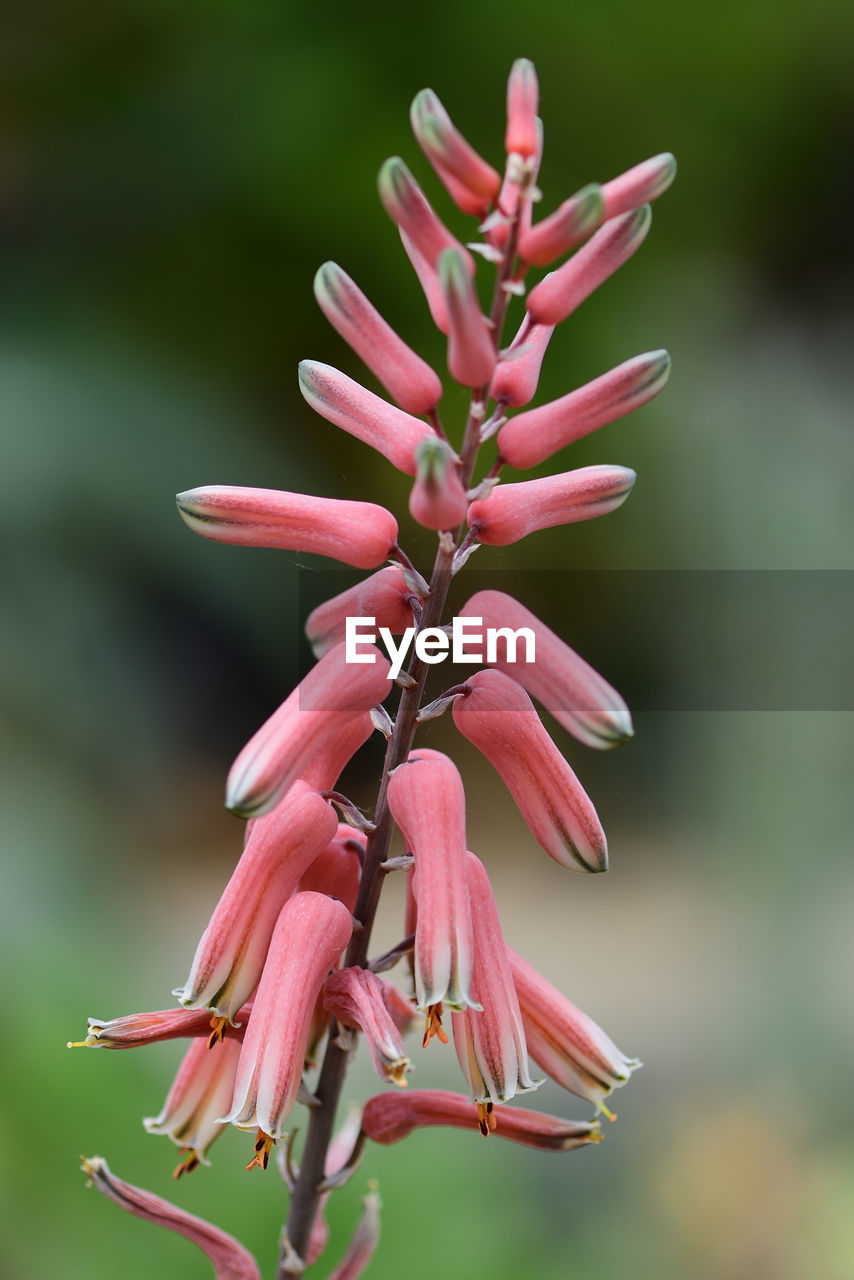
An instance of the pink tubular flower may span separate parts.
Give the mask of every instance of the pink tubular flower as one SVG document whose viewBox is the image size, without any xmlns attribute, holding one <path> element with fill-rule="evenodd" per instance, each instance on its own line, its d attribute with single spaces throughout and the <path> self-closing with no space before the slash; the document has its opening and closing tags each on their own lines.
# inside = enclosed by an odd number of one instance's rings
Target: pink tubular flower
<svg viewBox="0 0 854 1280">
<path fill-rule="evenodd" d="M 454 248 L 442 251 L 438 264 L 439 278 L 449 322 L 448 347 L 448 367 L 455 380 L 466 387 L 477 388 L 490 383 L 497 357 L 491 330 L 481 311 L 479 301 L 461 255 Z"/>
<path fill-rule="evenodd" d="M 404 342 L 379 313 L 345 271 L 334 262 L 327 262 L 318 269 L 314 281 L 315 297 L 326 318 L 374 374 L 401 408 L 412 415 L 425 414 L 434 409 L 442 394 L 442 385 L 436 373 Z"/>
<path fill-rule="evenodd" d="M 320 658 L 332 647 L 344 640 L 347 617 L 374 617 L 378 627 L 385 626 L 394 635 L 402 634 L 413 622 L 412 604 L 418 601 L 413 590 L 407 585 L 402 568 L 397 565 L 390 565 L 314 609 L 306 621 L 305 631 L 316 657 Z M 425 442 L 418 449 L 431 448 L 434 442 Z"/>
<path fill-rule="evenodd" d="M 372 1258 L 379 1242 L 381 1200 L 374 1184 L 363 1200 L 363 1211 L 342 1259 L 329 1275 L 328 1280 L 356 1280 L 364 1273 Z"/>
<path fill-rule="evenodd" d="M 335 836 L 338 824 L 333 809 L 321 796 L 299 780 L 272 814 L 254 822 L 245 849 L 199 943 L 186 984 L 174 992 L 184 1007 L 211 1009 L 217 1018 L 234 1022 L 238 1011 L 259 981 L 276 921 L 284 904 L 296 888 L 301 876 Z"/>
<path fill-rule="evenodd" d="M 348 664 L 345 659 L 345 645 L 340 644 L 325 654 L 297 687 L 241 750 L 229 772 L 226 789 L 226 806 L 241 817 L 255 817 L 267 812 L 308 767 L 317 754 L 328 749 L 350 722 L 381 703 L 389 691 L 388 674 L 391 664 L 374 648 L 374 661 L 359 665 Z"/>
<path fill-rule="evenodd" d="M 123 1050 L 174 1039 L 203 1037 L 213 1044 L 210 1010 L 177 1008 L 168 1010 L 127 1015 L 107 1021 L 89 1018 L 87 1037 L 83 1042 L 68 1042 L 67 1047 L 91 1047 L 115 1050 Z M 230 1040 L 242 1041 L 246 1023 L 251 1013 L 251 1001 L 239 1008 L 236 1017 L 236 1025 L 226 1024 L 222 1027 L 223 1036 Z"/>
<path fill-rule="evenodd" d="M 398 232 L 405 251 L 422 287 L 433 322 L 442 333 L 447 335 L 449 331 L 449 320 L 436 267 L 430 264 L 413 241 L 401 227 Z"/>
<path fill-rule="evenodd" d="M 416 481 L 410 494 L 409 509 L 414 519 L 425 527 L 439 531 L 455 529 L 465 517 L 468 505 L 466 493 L 460 480 L 458 458 L 444 440 L 424 441 L 416 450 L 417 468 Z M 411 611 L 407 625 L 412 625 Z"/>
<path fill-rule="evenodd" d="M 535 637 L 535 661 L 507 662 L 506 647 L 487 657 L 487 661 L 515 681 L 551 712 L 563 727 L 584 744 L 597 749 L 609 749 L 634 736 L 631 715 L 623 699 L 602 677 L 559 637 L 518 601 L 503 592 L 487 590 L 475 593 L 460 611 L 460 616 L 481 618 L 484 628 L 505 628 L 513 632 L 523 627 L 529 628 Z"/>
<path fill-rule="evenodd" d="M 416 95 L 411 107 L 410 118 L 414 134 L 425 154 L 454 201 L 464 213 L 482 216 L 492 204 L 500 189 L 501 179 L 497 171 L 476 152 L 455 127 L 437 95 L 431 89 L 424 89 Z"/>
<path fill-rule="evenodd" d="M 348 967 L 328 977 L 324 989 L 324 1002 L 326 1010 L 345 1026 L 360 1029 L 366 1037 L 375 1071 L 380 1079 L 405 1088 L 407 1074 L 412 1068 L 404 1047 L 401 1034 L 392 1011 L 392 997 L 388 993 L 394 990 L 389 983 L 370 971 L 359 967 Z"/>
<path fill-rule="evenodd" d="M 613 1091 L 627 1083 L 632 1071 L 643 1065 L 637 1060 L 626 1057 L 613 1043 L 601 1028 L 549 983 L 521 956 L 508 946 L 507 953 L 518 998 L 530 1055 L 549 1076 L 564 1088 L 590 1101 L 613 1120 L 603 1102 Z"/>
<path fill-rule="evenodd" d="M 543 1082 L 531 1079 L 521 1013 L 489 879 L 481 861 L 469 851 L 466 868 L 471 906 L 474 951 L 472 993 L 482 1006 L 481 1012 L 471 1009 L 452 1014 L 453 1034 L 457 1056 L 482 1120 L 487 1116 L 487 1104 L 506 1102 L 519 1091 L 531 1091 Z"/>
<path fill-rule="evenodd" d="M 527 316 L 509 349 L 497 363 L 490 388 L 489 397 L 502 406 L 516 407 L 529 403 L 536 393 L 544 355 L 555 328 L 553 325 L 531 325 Z"/>
<path fill-rule="evenodd" d="M 467 517 L 469 527 L 481 543 L 503 546 L 519 541 L 531 533 L 547 528 L 581 521 L 608 514 L 621 506 L 632 489 L 636 476 L 633 470 L 617 466 L 597 465 L 530 481 L 495 486 L 485 499 L 476 501 L 469 507 Z"/>
<path fill-rule="evenodd" d="M 102 1157 L 95 1156 L 82 1161 L 82 1168 L 98 1191 L 107 1196 L 127 1212 L 183 1236 L 203 1251 L 213 1265 L 216 1280 L 261 1280 L 257 1266 L 251 1254 L 234 1238 L 208 1222 L 192 1215 L 152 1193 L 121 1180 L 113 1174 Z"/>
<path fill-rule="evenodd" d="M 366 835 L 345 823 L 338 823 L 336 834 L 329 844 L 314 859 L 299 879 L 299 890 L 323 893 L 338 899 L 352 912 L 355 906 L 360 881 L 362 861 L 366 845 Z"/>
<path fill-rule="evenodd" d="M 370 714 L 366 711 L 344 720 L 333 737 L 325 738 L 320 748 L 311 758 L 300 775 L 301 779 L 311 787 L 322 792 L 333 789 L 346 765 L 371 735 L 374 729 Z"/>
<path fill-rule="evenodd" d="M 271 1144 L 280 1137 L 300 1086 L 312 1012 L 323 982 L 351 938 L 352 918 L 344 904 L 317 892 L 299 892 L 284 905 L 274 931 L 239 1060 L 232 1107 L 224 1120 L 242 1129 L 259 1129 L 254 1161 L 265 1168 Z"/>
<path fill-rule="evenodd" d="M 526 159 L 536 154 L 538 145 L 537 126 L 538 100 L 538 82 L 534 64 L 525 57 L 515 61 L 511 69 L 507 87 L 507 124 L 505 138 L 505 149 L 508 154 L 517 154 Z"/>
<path fill-rule="evenodd" d="M 180 515 L 192 530 L 212 540 L 238 545 L 287 549 L 323 555 L 363 569 L 375 567 L 387 558 L 397 539 L 398 526 L 394 516 L 384 508 L 372 503 L 327 498 L 269 489 L 234 486 L 215 485 L 201 487 L 178 494 L 176 499 Z"/>
<path fill-rule="evenodd" d="M 473 276 L 475 269 L 471 256 L 444 225 L 434 211 L 404 162 L 398 157 L 392 157 L 385 162 L 380 170 L 378 182 L 380 198 L 391 219 L 408 238 L 431 268 L 437 271 L 439 257 L 443 250 L 451 248 L 459 252 L 469 276 Z"/>
<path fill-rule="evenodd" d="M 666 350 L 660 349 L 633 358 L 559 399 L 516 415 L 500 429 L 498 438 L 499 454 L 502 460 L 517 469 L 526 469 L 537 465 L 576 440 L 642 406 L 664 389 L 670 373 L 670 357 Z"/>
<path fill-rule="evenodd" d="M 362 1129 L 368 1139 L 382 1145 L 391 1145 L 406 1138 L 417 1128 L 428 1126 L 443 1126 L 484 1131 L 476 1105 L 461 1095 L 441 1090 L 432 1089 L 401 1092 L 385 1092 L 368 1099 L 363 1112 Z M 602 1136 L 598 1123 L 575 1122 L 513 1107 L 502 1108 L 498 1125 L 487 1124 L 485 1137 L 492 1130 L 499 1136 L 519 1144 L 542 1150 L 565 1151 L 600 1141 Z M 494 1113 L 490 1113 L 489 1121 L 495 1120 Z"/>
<path fill-rule="evenodd" d="M 559 864 L 570 869 L 601 873 L 607 869 L 607 842 L 594 808 L 573 772 L 542 725 L 529 697 L 519 685 L 498 670 L 482 670 L 467 679 L 468 695 L 456 699 L 452 712 L 457 728 L 488 759 L 507 785 L 528 827 L 542 848 Z"/>
<path fill-rule="evenodd" d="M 442 1002 L 458 1010 L 476 1004 L 471 993 L 472 926 L 466 875 L 465 797 L 461 777 L 453 762 L 444 753 L 420 748 L 410 754 L 409 759 L 391 773 L 387 792 L 390 810 L 403 835 L 407 848 L 415 855 L 413 890 L 418 912 L 415 934 L 415 981 L 418 1008 L 427 1012 L 428 1034 L 435 1029 Z"/>
<path fill-rule="evenodd" d="M 651 211 L 647 204 L 638 209 L 609 221 L 561 267 L 537 284 L 528 297 L 527 309 L 534 323 L 559 323 L 568 317 L 582 302 L 631 257 L 644 241 L 651 225 Z"/>
<path fill-rule="evenodd" d="M 302 360 L 299 365 L 299 386 L 304 399 L 323 418 L 372 447 L 388 459 L 401 472 L 411 475 L 415 473 L 414 455 L 416 446 L 423 440 L 436 437 L 431 425 L 384 400 L 332 366 L 312 360 Z M 385 556 L 357 567 L 375 567 Z"/>
<path fill-rule="evenodd" d="M 632 210 L 657 198 L 667 190 L 675 179 L 677 168 L 676 158 L 670 153 L 666 152 L 655 156 L 635 166 L 616 178 L 602 186 L 605 219 L 610 219 Z"/>
<path fill-rule="evenodd" d="M 519 254 L 527 264 L 539 266 L 548 265 L 586 240 L 601 223 L 605 215 L 605 210 L 601 188 L 596 183 L 586 186 L 559 206 L 556 211 L 530 228 L 519 238 Z"/>
<path fill-rule="evenodd" d="M 142 1122 L 149 1133 L 168 1135 L 184 1157 L 174 1172 L 174 1178 L 193 1170 L 200 1164 L 209 1164 L 206 1155 L 208 1149 L 224 1130 L 218 1119 L 231 1104 L 241 1046 L 239 1042 L 229 1039 L 210 1045 L 197 1038 L 185 1055 L 160 1115 L 155 1118 L 147 1118 Z"/>
</svg>

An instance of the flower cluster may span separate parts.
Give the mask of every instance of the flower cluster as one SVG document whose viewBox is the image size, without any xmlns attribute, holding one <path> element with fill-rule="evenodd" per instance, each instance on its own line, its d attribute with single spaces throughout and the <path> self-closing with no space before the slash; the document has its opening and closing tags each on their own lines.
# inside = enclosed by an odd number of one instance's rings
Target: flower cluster
<svg viewBox="0 0 854 1280">
<path fill-rule="evenodd" d="M 632 736 L 631 716 L 619 693 L 520 602 L 497 589 L 473 594 L 461 613 L 499 630 L 527 628 L 536 641 L 536 660 L 517 664 L 505 648 L 492 651 L 487 665 L 425 707 L 422 700 L 428 665 L 416 651 L 399 677 L 377 648 L 353 664 L 343 642 L 348 617 L 371 616 L 392 635 L 441 629 L 449 583 L 479 545 L 506 546 L 544 528 L 606 515 L 626 500 L 636 476 L 625 467 L 593 466 L 507 484 L 501 473 L 538 466 L 576 440 L 652 399 L 668 380 L 669 358 L 662 350 L 637 356 L 552 402 L 529 409 L 553 330 L 642 245 L 651 223 L 650 204 L 675 177 L 673 156 L 659 155 L 607 183 L 589 185 L 534 222 L 543 139 L 534 66 L 521 58 L 509 74 L 503 177 L 464 140 L 433 91 L 419 92 L 410 113 L 415 136 L 454 204 L 477 219 L 481 239 L 464 246 L 444 224 L 400 157 L 384 163 L 378 191 L 422 286 L 431 315 L 447 342 L 447 372 L 472 395 L 461 443 L 455 448 L 439 417 L 444 385 L 435 371 L 388 325 L 356 282 L 334 261 L 318 268 L 314 291 L 323 313 L 388 393 L 389 400 L 330 366 L 308 359 L 298 369 L 301 393 L 318 415 L 367 444 L 412 481 L 408 510 L 419 524 L 438 533 L 435 565 L 426 581 L 400 549 L 396 516 L 375 503 L 217 484 L 179 494 L 178 511 L 190 528 L 215 541 L 320 554 L 373 573 L 357 586 L 313 610 L 306 629 L 317 663 L 237 755 L 226 782 L 226 807 L 248 821 L 242 853 L 195 951 L 175 1009 L 90 1022 L 86 1046 L 121 1049 L 184 1036 L 191 1042 L 160 1115 L 144 1122 L 149 1132 L 168 1135 L 181 1151 L 176 1176 L 208 1162 L 209 1147 L 228 1124 L 254 1132 L 251 1167 L 266 1168 L 272 1147 L 286 1139 L 298 1101 L 308 1107 L 308 1129 L 298 1169 L 291 1143 L 279 1147 L 292 1201 L 278 1274 L 297 1275 L 321 1254 L 326 1238 L 324 1199 L 352 1174 L 366 1142 L 394 1144 L 425 1124 L 460 1127 L 546 1150 L 568 1150 L 600 1140 L 598 1121 L 568 1121 L 506 1104 L 543 1083 L 536 1069 L 611 1117 L 605 1102 L 639 1065 L 505 942 L 487 867 L 468 847 L 464 781 L 450 756 L 414 744 L 417 726 L 451 708 L 453 723 L 500 774 L 535 842 L 563 868 L 591 874 L 608 869 L 607 841 L 593 803 L 539 717 L 533 698 L 579 741 L 592 748 L 610 748 Z M 83 1165 L 95 1184 L 128 1210 L 186 1235 L 208 1254 L 218 1276 L 257 1277 L 255 1263 L 236 1242 L 163 1200 L 117 1179 L 96 1156 Z M 452 1036 L 468 1095 L 405 1087 L 414 1063 L 403 1039 L 418 1013 L 423 1020 L 423 1045 Z M 335 789 L 343 769 L 375 730 L 388 739 L 385 763 L 372 819 Z M 400 944 L 382 956 L 370 956 L 370 936 L 385 876 L 396 869 L 407 875 L 407 903 Z M 384 1088 L 333 1138 L 346 1067 L 361 1035 Z M 360 1275 L 377 1243 L 379 1200 L 374 1191 L 337 1275 Z M 475 286 L 475 254 L 497 269 L 492 308 L 485 316 Z M 516 337 L 502 347 L 503 321 L 515 298 L 526 299 Z M 382 976 L 406 956 L 411 967 L 412 994 Z M 491 467 L 477 478 L 480 447 L 495 436 Z M 405 843 L 404 857 L 388 857 L 395 824 Z M 525 292 L 528 270 L 554 268 Z M 394 717 L 382 704 L 401 686 Z M 323 1058 L 313 1093 L 305 1076 Z"/>
</svg>

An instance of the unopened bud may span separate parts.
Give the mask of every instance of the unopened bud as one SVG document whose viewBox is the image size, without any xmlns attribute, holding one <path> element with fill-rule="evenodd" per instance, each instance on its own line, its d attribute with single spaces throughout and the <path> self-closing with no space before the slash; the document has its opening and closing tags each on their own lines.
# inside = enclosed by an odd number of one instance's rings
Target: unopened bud
<svg viewBox="0 0 854 1280">
<path fill-rule="evenodd" d="M 610 219 L 650 202 L 657 198 L 669 188 L 676 176 L 677 164 L 675 157 L 669 151 L 655 156 L 635 166 L 602 186 L 602 194 L 605 210 L 604 217 Z"/>
<path fill-rule="evenodd" d="M 489 384 L 496 362 L 496 350 L 490 327 L 480 308 L 480 304 L 472 282 L 458 252 L 450 248 L 442 253 L 439 260 L 439 276 L 449 322 L 448 349 L 448 367 L 456 381 L 467 387 L 476 388 Z"/>
<path fill-rule="evenodd" d="M 507 124 L 505 138 L 505 149 L 508 155 L 516 154 L 526 158 L 535 155 L 537 150 L 538 82 L 534 64 L 526 58 L 516 59 L 512 67 L 507 86 Z"/>
<path fill-rule="evenodd" d="M 480 542 L 498 546 L 509 545 L 538 530 L 591 519 L 614 511 L 625 501 L 636 479 L 636 473 L 631 469 L 615 466 L 597 465 L 534 480 L 496 486 L 486 499 L 472 503 L 467 516 L 469 526 Z"/>
<path fill-rule="evenodd" d="M 583 242 L 600 225 L 605 215 L 601 188 L 596 184 L 590 184 L 566 201 L 552 214 L 526 231 L 519 239 L 519 253 L 525 262 L 532 265 L 542 266 L 549 264 Z"/>
<path fill-rule="evenodd" d="M 430 266 L 437 270 L 439 256 L 445 248 L 455 248 L 461 255 L 469 275 L 474 275 L 474 262 L 468 253 L 441 221 L 407 167 L 399 157 L 392 157 L 385 162 L 380 171 L 378 182 L 380 198 L 391 219 L 412 241 Z"/>
<path fill-rule="evenodd" d="M 491 399 L 505 406 L 516 407 L 528 404 L 536 393 L 543 359 L 555 325 L 531 325 L 526 316 L 520 333 L 496 365 L 489 393 Z"/>
<path fill-rule="evenodd" d="M 465 517 L 468 503 L 459 473 L 458 460 L 452 449 L 443 440 L 424 441 L 416 450 L 417 468 L 417 478 L 410 495 L 409 509 L 414 519 L 424 527 L 440 531 L 455 529 Z"/>
<path fill-rule="evenodd" d="M 413 131 L 422 149 L 457 205 L 465 213 L 482 216 L 493 202 L 500 188 L 501 178 L 497 171 L 483 159 L 457 130 L 437 95 L 431 89 L 423 89 L 414 99 L 410 114 Z"/>
</svg>

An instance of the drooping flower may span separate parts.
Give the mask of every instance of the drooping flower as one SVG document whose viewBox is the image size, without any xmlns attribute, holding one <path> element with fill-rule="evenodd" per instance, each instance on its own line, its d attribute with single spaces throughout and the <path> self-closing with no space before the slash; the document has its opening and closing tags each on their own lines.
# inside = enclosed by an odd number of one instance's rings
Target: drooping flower
<svg viewBox="0 0 854 1280">
<path fill-rule="evenodd" d="M 519 954 L 507 945 L 507 953 L 517 994 L 530 1055 L 549 1076 L 565 1089 L 590 1101 L 613 1119 L 603 1102 L 614 1090 L 624 1085 L 641 1063 L 624 1055 L 597 1024 L 556 989 Z"/>
<path fill-rule="evenodd" d="M 486 213 L 500 190 L 501 178 L 497 171 L 480 156 L 456 128 L 438 97 L 431 89 L 424 89 L 416 95 L 411 107 L 410 116 L 413 131 L 422 149 L 454 201 L 464 213 L 481 216 Z"/>
<path fill-rule="evenodd" d="M 450 248 L 442 252 L 438 261 L 439 278 L 449 324 L 447 357 L 449 370 L 456 381 L 464 386 L 478 388 L 489 384 L 497 359 L 495 344 L 490 327 L 480 308 L 480 303 L 462 257 L 457 250 Z"/>
<path fill-rule="evenodd" d="M 183 1236 L 201 1249 L 212 1263 L 217 1280 L 262 1280 L 253 1256 L 235 1238 L 211 1224 L 193 1215 L 150 1192 L 126 1182 L 113 1174 L 101 1156 L 82 1159 L 82 1168 L 96 1189 L 133 1215 Z"/>
<path fill-rule="evenodd" d="M 612 512 L 622 505 L 633 487 L 637 474 L 627 467 L 596 465 L 529 481 L 496 485 L 485 498 L 472 503 L 467 512 L 468 525 L 481 543 L 502 546 L 512 544 L 539 530 L 595 518 Z"/>
<path fill-rule="evenodd" d="M 404 412 L 415 415 L 425 414 L 434 409 L 442 395 L 442 384 L 430 366 L 407 345 L 385 320 L 355 283 L 337 263 L 327 261 L 317 271 L 314 281 L 315 296 L 326 318 L 375 375 Z"/>
<path fill-rule="evenodd" d="M 467 853 L 466 871 L 471 907 L 474 948 L 472 994 L 482 1007 L 480 1011 L 470 1008 L 452 1015 L 453 1034 L 457 1056 L 482 1120 L 486 1120 L 488 1105 L 506 1102 L 518 1092 L 531 1091 L 543 1082 L 531 1079 L 521 1013 L 488 875 L 481 861 L 471 852 Z"/>
<path fill-rule="evenodd" d="M 337 1265 L 329 1275 L 328 1280 L 358 1280 L 368 1266 L 379 1244 L 381 1199 L 374 1183 L 363 1201 L 363 1211 L 358 1221 L 344 1255 Z"/>
<path fill-rule="evenodd" d="M 500 458 L 514 468 L 525 469 L 538 465 L 569 444 L 645 404 L 663 389 L 669 377 L 670 357 L 666 350 L 656 350 L 633 358 L 559 399 L 514 416 L 500 430 L 498 440 Z"/>
<path fill-rule="evenodd" d="M 359 1029 L 365 1034 L 375 1071 L 380 1079 L 405 1088 L 407 1073 L 412 1069 L 393 1010 L 393 987 L 371 971 L 357 967 L 347 967 L 330 976 L 325 983 L 323 997 L 326 1010 L 345 1026 Z"/>
<path fill-rule="evenodd" d="M 242 1129 L 259 1130 L 255 1157 L 251 1163 L 265 1167 L 272 1142 L 279 1139 L 300 1087 L 313 1008 L 323 983 L 349 941 L 352 931 L 352 915 L 342 903 L 320 893 L 300 892 L 289 899 L 279 915 L 253 1006 L 253 1013 L 241 1049 L 232 1107 L 224 1120 Z"/>
<path fill-rule="evenodd" d="M 299 388 L 307 403 L 323 418 L 381 453 L 401 472 L 411 475 L 415 473 L 414 450 L 422 440 L 436 437 L 430 424 L 383 399 L 332 366 L 314 360 L 302 360 L 299 366 Z M 383 556 L 359 567 L 376 567 L 387 555 Z"/>
<path fill-rule="evenodd" d="M 514 680 L 551 712 L 562 725 L 581 742 L 596 749 L 611 748 L 632 737 L 633 729 L 629 709 L 617 691 L 557 635 L 517 600 L 503 592 L 486 590 L 473 595 L 460 611 L 460 617 L 480 618 L 485 629 L 517 631 L 527 627 L 535 638 L 535 661 L 528 662 L 523 650 L 514 662 L 507 661 L 507 647 L 496 644 L 495 657 L 485 659 Z"/>
<path fill-rule="evenodd" d="M 538 283 L 527 298 L 527 309 L 533 323 L 554 324 L 562 322 L 607 279 L 634 254 L 646 238 L 651 224 L 651 210 L 647 204 L 638 209 L 608 221 L 565 263 Z"/>
<path fill-rule="evenodd" d="M 324 555 L 361 569 L 374 568 L 385 560 L 396 543 L 398 527 L 394 516 L 384 508 L 372 503 L 328 498 L 270 489 L 236 486 L 215 485 L 201 487 L 178 494 L 176 499 L 180 516 L 191 529 L 209 539 L 236 545 L 285 549 Z"/>
<path fill-rule="evenodd" d="M 199 943 L 186 984 L 174 992 L 184 1007 L 207 1007 L 220 1019 L 232 1021 L 259 981 L 278 915 L 310 864 L 334 838 L 338 827 L 334 809 L 301 780 L 291 788 L 285 800 L 269 815 L 255 822 L 241 857 Z"/>
<path fill-rule="evenodd" d="M 402 634 L 413 622 L 413 605 L 419 600 L 406 582 L 402 568 L 396 565 L 390 565 L 320 605 L 310 613 L 305 626 L 306 635 L 317 659 L 322 657 L 328 650 L 344 640 L 347 617 L 373 617 L 378 627 L 385 627 L 394 635 Z M 431 441 L 419 448 L 432 448 Z"/>
<path fill-rule="evenodd" d="M 461 777 L 453 762 L 441 752 L 420 748 L 391 774 L 387 793 L 390 810 L 415 861 L 412 885 L 417 907 L 414 962 L 417 1007 L 427 1014 L 427 1034 L 436 1031 L 443 1001 L 457 1010 L 476 1003 L 471 993 L 472 927 L 466 872 L 465 798 Z"/>
<path fill-rule="evenodd" d="M 356 665 L 346 663 L 345 646 L 341 643 L 325 654 L 289 696 L 242 749 L 229 771 L 226 788 L 226 806 L 240 816 L 255 817 L 267 812 L 309 767 L 314 757 L 331 746 L 352 720 L 359 719 L 373 707 L 379 705 L 388 694 L 390 662 L 373 648 L 374 661 Z"/>
<path fill-rule="evenodd" d="M 455 529 L 465 518 L 468 504 L 465 490 L 460 479 L 458 460 L 452 449 L 443 441 L 437 440 L 423 442 L 416 451 L 417 465 L 417 477 L 409 498 L 409 509 L 414 519 L 425 527 L 439 531 Z"/>
<path fill-rule="evenodd" d="M 391 1145 L 408 1137 L 417 1127 L 442 1126 L 484 1131 L 477 1106 L 462 1095 L 438 1089 L 425 1090 L 387 1091 L 369 1099 L 365 1105 L 362 1117 L 362 1130 L 369 1139 L 381 1145 Z M 602 1134 L 597 1122 L 588 1123 L 565 1120 L 540 1113 L 509 1106 L 501 1109 L 500 1118 L 494 1128 L 487 1122 L 485 1131 L 519 1144 L 546 1151 L 566 1151 L 601 1141 Z M 495 1118 L 492 1111 L 488 1119 Z"/>
<path fill-rule="evenodd" d="M 240 1041 L 229 1039 L 211 1045 L 197 1038 L 185 1055 L 159 1116 L 145 1119 L 143 1123 L 148 1133 L 168 1135 L 184 1157 L 173 1173 L 175 1178 L 194 1169 L 200 1164 L 209 1164 L 205 1153 L 224 1130 L 218 1119 L 231 1105 L 241 1047 Z"/>
<path fill-rule="evenodd" d="M 527 693 L 509 677 L 496 670 L 482 670 L 467 679 L 468 694 L 455 700 L 452 713 L 459 731 L 482 752 L 504 780 L 532 834 L 544 850 L 563 867 L 588 872 L 600 872 L 607 869 L 607 843 L 595 809 L 571 769 L 543 727 Z"/>
</svg>

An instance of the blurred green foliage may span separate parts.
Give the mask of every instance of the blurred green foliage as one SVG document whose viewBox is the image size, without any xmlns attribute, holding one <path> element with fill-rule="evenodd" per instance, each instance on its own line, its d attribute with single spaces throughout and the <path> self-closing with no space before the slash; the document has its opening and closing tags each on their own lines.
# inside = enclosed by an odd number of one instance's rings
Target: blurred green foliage
<svg viewBox="0 0 854 1280">
<path fill-rule="evenodd" d="M 296 559 L 192 540 L 170 510 L 174 491 L 207 482 L 260 484 L 380 500 L 403 512 L 401 532 L 421 563 L 432 542 L 405 514 L 407 481 L 309 412 L 296 391 L 295 361 L 311 355 L 363 375 L 314 306 L 310 284 L 317 264 L 334 256 L 439 370 L 445 354 L 373 185 L 384 156 L 400 152 L 464 235 L 410 137 L 405 114 L 416 90 L 431 84 L 470 139 L 494 161 L 501 151 L 504 76 L 516 55 L 537 62 L 546 130 L 543 208 L 664 148 L 676 152 L 681 170 L 641 254 L 558 333 L 543 374 L 542 399 L 557 395 L 636 352 L 666 344 L 674 355 L 674 380 L 663 399 L 579 445 L 568 465 L 614 460 L 639 470 L 638 488 L 620 515 L 491 554 L 493 567 L 851 568 L 850 437 L 852 46 L 854 11 L 843 1 L 580 6 L 530 0 L 523 11 L 440 2 L 414 12 L 389 4 L 190 1 L 14 5 L 1 53 L 6 104 L 0 183 L 0 405 L 3 417 L 0 704 L 8 730 L 1 771 L 8 867 L 2 905 L 8 986 L 0 1159 L 6 1189 L 0 1259 L 12 1280 L 208 1275 L 191 1248 L 84 1194 L 76 1156 L 101 1152 L 117 1171 L 237 1233 L 271 1276 L 285 1195 L 277 1174 L 244 1176 L 245 1142 L 230 1132 L 213 1151 L 214 1168 L 172 1185 L 172 1148 L 143 1134 L 138 1117 L 157 1112 L 179 1056 L 176 1045 L 122 1055 L 64 1050 L 86 1018 L 167 1004 L 240 846 L 240 829 L 221 809 L 221 779 L 234 752 L 292 683 L 300 651 Z M 538 860 L 510 803 L 468 752 L 473 836 L 496 876 L 508 934 L 648 1065 L 619 1100 L 620 1121 L 597 1149 L 549 1159 L 460 1133 L 421 1133 L 403 1147 L 370 1153 L 356 1182 L 332 1202 L 333 1258 L 340 1254 L 368 1176 L 379 1177 L 386 1214 L 374 1276 L 614 1276 L 847 1280 L 854 1270 L 850 1122 L 852 876 L 848 856 L 851 714 L 646 715 L 626 752 L 598 760 L 569 747 L 613 834 L 614 868 L 604 883 L 564 878 Z M 587 1110 L 550 1090 L 541 1105 L 577 1116 Z M 419 1058 L 419 1085 L 454 1064 Z M 688 679 L 704 656 L 669 651 Z M 355 771 L 352 791 L 370 804 L 370 773 Z M 458 426 L 464 402 L 448 394 L 447 419 Z M 614 642 L 631 655 L 631 620 Z M 375 1087 L 363 1071 L 353 1093 Z M 430 741 L 453 743 L 446 725 Z"/>
</svg>

